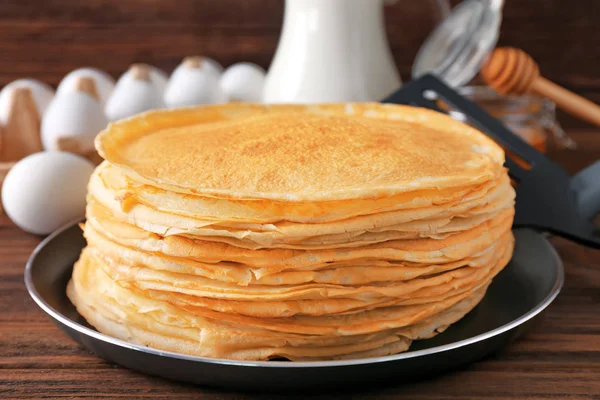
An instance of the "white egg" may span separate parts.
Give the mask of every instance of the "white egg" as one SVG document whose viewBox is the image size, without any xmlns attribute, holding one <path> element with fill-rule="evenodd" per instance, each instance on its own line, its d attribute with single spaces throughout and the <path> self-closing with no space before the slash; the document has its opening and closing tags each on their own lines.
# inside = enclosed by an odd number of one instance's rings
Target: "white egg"
<svg viewBox="0 0 600 400">
<path fill-rule="evenodd" d="M 233 65 L 226 69 L 222 75 L 220 81 L 221 87 L 225 95 L 230 101 L 247 102 L 261 102 L 263 98 L 263 92 L 266 72 L 259 66 L 253 63 L 241 62 Z"/>
<path fill-rule="evenodd" d="M 201 57 L 202 63 L 202 68 L 203 68 L 212 73 L 217 77 L 220 77 L 224 70 L 223 66 L 215 60 L 211 58 L 207 57 Z"/>
<path fill-rule="evenodd" d="M 157 78 L 157 69 L 145 64 L 133 64 L 130 68 L 119 80 L 112 95 L 109 99 L 105 107 L 105 113 L 110 121 L 114 121 L 132 116 L 139 113 L 150 110 L 164 108 L 165 106 L 163 98 L 164 92 L 164 87 L 162 83 L 162 77 Z"/>
<path fill-rule="evenodd" d="M 181 65 L 179 65 L 175 70 L 171 76 L 164 94 L 164 101 L 167 107 L 173 108 L 203 104 L 211 104 L 224 103 L 226 99 L 220 87 L 218 77 L 210 70 L 204 67 L 205 60 L 187 58 Z"/>
<path fill-rule="evenodd" d="M 42 120 L 41 129 L 42 145 L 45 150 L 63 150 L 70 151 L 80 154 L 84 154 L 94 150 L 94 140 L 97 134 L 109 124 L 101 103 L 91 95 L 82 91 L 59 93 L 51 103 Z"/>
<path fill-rule="evenodd" d="M 109 75 L 103 71 L 93 68 L 80 68 L 73 71 L 66 75 L 59 84 L 57 90 L 57 95 L 75 91 L 76 89 L 78 79 L 82 77 L 87 77 L 92 78 L 96 87 L 100 101 L 104 104 L 110 96 L 115 86 L 115 80 Z"/>
<path fill-rule="evenodd" d="M 107 116 L 110 121 L 114 121 L 129 117 L 142 112 L 150 110 L 164 108 L 164 103 L 161 95 L 157 88 L 147 82 L 133 80 L 119 85 L 107 103 L 105 110 Z"/>
<path fill-rule="evenodd" d="M 48 234 L 69 222 L 84 217 L 86 202 L 86 186 L 94 168 L 93 164 L 82 157 L 63 152 L 41 152 L 27 156 L 12 167 L 5 178 L 2 188 L 2 201 L 4 209 L 11 220 L 22 229 L 32 233 L 43 235 Z"/>
<path fill-rule="evenodd" d="M 54 90 L 49 85 L 34 79 L 20 79 L 7 84 L 0 92 L 0 124 L 5 125 L 7 121 L 9 112 L 11 93 L 14 88 L 29 88 L 37 108 L 38 113 L 41 117 L 43 115 L 54 96 Z"/>
<path fill-rule="evenodd" d="M 137 67 L 148 68 L 150 75 L 150 82 L 155 85 L 161 94 L 164 93 L 168 80 L 168 75 L 163 71 L 156 67 L 145 64 L 133 64 L 128 71 L 122 74 L 117 82 L 117 86 L 125 82 L 129 82 L 133 80 L 132 71 L 133 67 Z"/>
</svg>

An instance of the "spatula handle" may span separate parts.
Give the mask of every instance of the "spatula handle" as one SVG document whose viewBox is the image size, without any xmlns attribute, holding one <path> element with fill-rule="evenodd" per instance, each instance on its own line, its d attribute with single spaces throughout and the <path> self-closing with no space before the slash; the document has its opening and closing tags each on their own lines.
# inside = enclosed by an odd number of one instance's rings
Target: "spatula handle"
<svg viewBox="0 0 600 400">
<path fill-rule="evenodd" d="M 562 87 L 542 77 L 539 77 L 532 83 L 531 90 L 542 96 L 550 99 L 556 103 L 560 108 L 573 115 L 586 120 L 596 125 L 600 126 L 600 106 Z"/>
</svg>

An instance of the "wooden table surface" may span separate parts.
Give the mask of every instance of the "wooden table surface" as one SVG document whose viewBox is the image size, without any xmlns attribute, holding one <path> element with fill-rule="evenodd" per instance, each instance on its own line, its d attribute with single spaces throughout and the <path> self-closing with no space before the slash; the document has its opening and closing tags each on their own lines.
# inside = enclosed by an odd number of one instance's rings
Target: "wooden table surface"
<svg viewBox="0 0 600 400">
<path fill-rule="evenodd" d="M 401 397 L 413 399 L 435 399 L 442 398 L 465 399 L 567 398 L 576 399 L 600 399 L 600 251 L 588 249 L 555 237 L 553 243 L 564 261 L 566 269 L 566 284 L 555 303 L 550 306 L 542 323 L 532 332 L 513 343 L 500 353 L 460 370 L 423 381 L 395 387 L 374 388 L 353 393 L 353 397 L 369 399 L 393 399 Z M 0 219 L 0 398 L 137 398 L 170 399 L 194 398 L 211 399 L 288 398 L 292 396 L 278 394 L 262 395 L 238 393 L 176 383 L 140 374 L 103 361 L 76 344 L 54 326 L 28 295 L 23 280 L 24 264 L 40 238 L 21 232 L 3 215 Z M 577 151 L 563 151 L 553 154 L 554 158 L 572 173 L 600 158 L 600 131 L 586 130 L 571 133 L 580 146 Z M 322 393 L 318 396 L 348 398 L 348 393 Z"/>
</svg>

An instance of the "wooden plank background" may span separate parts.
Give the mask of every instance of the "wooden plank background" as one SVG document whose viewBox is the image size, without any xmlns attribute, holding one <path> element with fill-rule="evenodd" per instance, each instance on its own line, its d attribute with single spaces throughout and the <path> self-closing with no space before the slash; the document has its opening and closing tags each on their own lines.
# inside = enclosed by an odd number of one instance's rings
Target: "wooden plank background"
<svg viewBox="0 0 600 400">
<path fill-rule="evenodd" d="M 187 55 L 198 54 L 213 57 L 225 65 L 238 61 L 253 61 L 267 68 L 272 58 L 280 34 L 283 12 L 283 0 L 1 0 L 0 6 L 0 86 L 20 77 L 31 76 L 55 85 L 69 70 L 89 65 L 104 69 L 116 77 L 133 62 L 146 62 L 170 71 Z M 538 61 L 545 76 L 552 80 L 596 99 L 600 99 L 600 0 L 506 0 L 500 44 L 523 48 Z M 385 13 L 388 36 L 399 69 L 405 81 L 410 75 L 410 68 L 417 50 L 432 27 L 430 14 L 433 1 L 419 0 L 397 0 L 395 4 L 387 6 Z"/>
</svg>

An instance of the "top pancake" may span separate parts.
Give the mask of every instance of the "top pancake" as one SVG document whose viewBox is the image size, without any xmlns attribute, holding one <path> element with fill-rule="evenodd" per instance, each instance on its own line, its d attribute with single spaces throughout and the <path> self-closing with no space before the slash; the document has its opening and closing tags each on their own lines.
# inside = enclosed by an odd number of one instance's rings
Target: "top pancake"
<svg viewBox="0 0 600 400">
<path fill-rule="evenodd" d="M 96 138 L 96 147 L 106 160 L 129 171 L 141 182 L 181 193 L 232 199 L 265 199 L 290 202 L 302 202 L 381 198 L 415 190 L 438 189 L 475 185 L 497 178 L 502 172 L 504 154 L 501 148 L 480 132 L 437 112 L 406 106 L 373 104 L 293 106 L 287 105 L 260 106 L 256 105 L 230 104 L 174 110 L 154 111 L 112 124 Z"/>
</svg>

